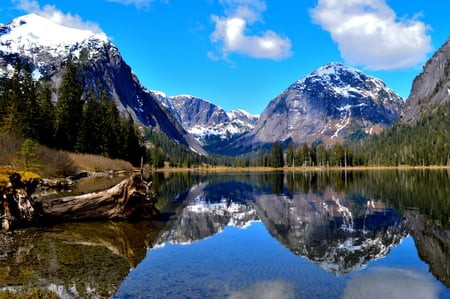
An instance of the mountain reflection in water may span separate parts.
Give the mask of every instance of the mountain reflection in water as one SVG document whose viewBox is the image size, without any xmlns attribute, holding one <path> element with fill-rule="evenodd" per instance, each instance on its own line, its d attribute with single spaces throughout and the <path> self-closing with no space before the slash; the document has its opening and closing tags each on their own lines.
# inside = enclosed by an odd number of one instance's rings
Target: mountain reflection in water
<svg viewBox="0 0 450 299">
<path fill-rule="evenodd" d="M 161 220 L 150 222 L 131 223 L 123 222 L 91 223 L 75 223 L 43 228 L 34 228 L 1 235 L 0 242 L 0 287 L 36 286 L 53 290 L 65 298 L 101 298 L 184 297 L 249 298 L 273 296 L 280 298 L 380 298 L 388 294 L 399 297 L 418 298 L 450 298 L 450 198 L 450 181 L 447 171 L 371 171 L 365 172 L 269 173 L 196 174 L 192 173 L 152 174 L 153 188 L 159 195 L 158 205 L 161 210 Z"/>
<path fill-rule="evenodd" d="M 216 234 L 224 230 L 225 226 L 247 227 L 252 221 L 262 221 L 271 235 L 295 254 L 304 257 L 317 264 L 324 269 L 338 275 L 361 269 L 372 260 L 387 255 L 390 249 L 395 246 L 408 234 L 401 218 L 392 208 L 387 208 L 383 202 L 371 200 L 363 201 L 351 201 L 344 192 L 336 192 L 331 187 L 318 193 L 303 193 L 299 192 L 274 194 L 259 191 L 241 183 L 224 182 L 212 184 L 204 183 L 194 186 L 190 192 L 194 194 L 174 223 L 171 229 L 163 234 L 156 246 L 161 246 L 168 242 L 176 244 L 188 244 Z"/>
</svg>

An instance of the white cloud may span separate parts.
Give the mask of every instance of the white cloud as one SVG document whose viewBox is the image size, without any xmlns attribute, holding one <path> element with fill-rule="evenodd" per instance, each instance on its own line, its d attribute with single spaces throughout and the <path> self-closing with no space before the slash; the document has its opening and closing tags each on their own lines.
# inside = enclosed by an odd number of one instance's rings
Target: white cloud
<svg viewBox="0 0 450 299">
<path fill-rule="evenodd" d="M 264 1 L 260 0 L 221 0 L 220 3 L 224 6 L 225 16 L 212 15 L 212 19 L 215 24 L 215 30 L 211 35 L 211 42 L 219 44 L 218 49 L 220 58 L 227 59 L 229 54 L 234 52 L 256 58 L 280 60 L 291 56 L 291 43 L 289 39 L 281 36 L 273 31 L 268 30 L 257 35 L 252 35 L 250 25 L 258 22 L 262 22 L 262 14 L 266 9 L 266 5 Z M 217 55 L 210 53 L 211 58 Z"/>
<path fill-rule="evenodd" d="M 102 31 L 98 24 L 90 22 L 83 21 L 79 15 L 73 15 L 70 13 L 65 14 L 59 10 L 53 5 L 45 5 L 42 9 L 36 0 L 14 0 L 17 6 L 17 8 L 27 12 L 28 13 L 34 13 L 43 17 L 50 19 L 54 22 L 62 25 L 74 28 L 91 30 L 96 33 L 101 33 Z"/>
<path fill-rule="evenodd" d="M 342 56 L 347 62 L 353 65 L 363 66 L 369 69 L 378 70 L 385 70 L 402 69 L 415 66 L 425 61 L 426 55 L 431 49 L 431 39 L 428 33 L 429 27 L 415 18 L 408 19 L 404 18 L 399 19 L 394 11 L 386 4 L 386 0 L 353 0 L 349 1 L 331 0 L 319 0 L 317 6 L 309 12 L 314 21 L 331 34 L 332 39 L 337 43 Z"/>
</svg>

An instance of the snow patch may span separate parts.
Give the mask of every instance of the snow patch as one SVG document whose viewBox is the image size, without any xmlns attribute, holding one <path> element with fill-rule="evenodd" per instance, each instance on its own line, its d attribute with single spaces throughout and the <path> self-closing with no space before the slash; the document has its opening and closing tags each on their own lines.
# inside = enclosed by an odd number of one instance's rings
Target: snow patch
<svg viewBox="0 0 450 299">
<path fill-rule="evenodd" d="M 7 25 L 9 29 L 4 34 L 0 36 L 0 50 L 6 54 L 19 54 L 33 57 L 34 51 L 37 47 L 43 48 L 54 57 L 59 57 L 68 54 L 72 49 L 75 56 L 79 57 L 80 46 L 91 41 L 101 44 L 109 42 L 108 37 L 103 33 L 95 33 L 89 30 L 84 30 L 67 27 L 55 23 L 47 18 L 41 17 L 35 14 L 29 14 L 15 19 Z"/>
</svg>

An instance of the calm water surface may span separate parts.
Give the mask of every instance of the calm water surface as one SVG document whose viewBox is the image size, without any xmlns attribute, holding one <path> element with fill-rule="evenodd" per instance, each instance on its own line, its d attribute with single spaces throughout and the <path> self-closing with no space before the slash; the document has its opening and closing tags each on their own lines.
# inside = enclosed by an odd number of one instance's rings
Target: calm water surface
<svg viewBox="0 0 450 299">
<path fill-rule="evenodd" d="M 450 174 L 445 171 L 372 171 L 368 172 L 292 173 L 242 173 L 206 175 L 187 173 L 166 175 L 156 174 L 151 177 L 155 191 L 159 194 L 160 220 L 143 222 L 72 223 L 50 227 L 26 229 L 0 236 L 0 287 L 12 289 L 34 286 L 53 290 L 63 298 L 366 298 L 450 298 Z"/>
</svg>

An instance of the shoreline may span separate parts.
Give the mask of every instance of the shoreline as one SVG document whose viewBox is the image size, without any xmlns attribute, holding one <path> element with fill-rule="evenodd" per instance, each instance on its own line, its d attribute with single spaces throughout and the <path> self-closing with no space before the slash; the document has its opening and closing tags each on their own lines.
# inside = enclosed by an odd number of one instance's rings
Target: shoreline
<svg viewBox="0 0 450 299">
<path fill-rule="evenodd" d="M 206 172 L 204 173 L 213 172 L 282 172 L 314 172 L 337 171 L 352 171 L 397 170 L 407 171 L 410 170 L 450 170 L 450 165 L 440 166 L 411 166 L 403 165 L 401 166 L 359 166 L 337 167 L 339 166 L 327 167 L 308 166 L 290 167 L 286 166 L 281 168 L 265 167 L 242 167 L 220 166 L 215 167 L 213 166 L 206 166 L 191 168 L 175 168 L 167 167 L 155 169 L 148 169 L 143 171 L 168 173 L 179 172 Z"/>
</svg>

